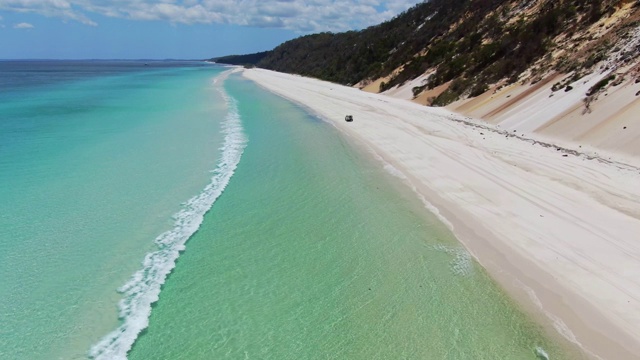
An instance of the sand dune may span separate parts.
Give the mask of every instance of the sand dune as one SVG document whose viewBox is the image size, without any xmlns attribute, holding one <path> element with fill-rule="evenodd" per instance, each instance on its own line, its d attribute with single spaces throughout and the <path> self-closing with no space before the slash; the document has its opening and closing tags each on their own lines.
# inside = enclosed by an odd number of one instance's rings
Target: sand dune
<svg viewBox="0 0 640 360">
<path fill-rule="evenodd" d="M 573 89 L 569 91 L 560 90 L 553 92 L 550 87 L 555 83 L 562 80 L 563 76 L 551 75 L 544 80 L 534 85 L 511 85 L 494 93 L 490 92 L 474 99 L 463 100 L 448 107 L 453 110 L 498 125 L 502 128 L 528 134 L 536 134 L 554 142 L 564 143 L 568 146 L 589 148 L 595 152 L 636 163 L 640 161 L 640 95 L 640 82 L 636 83 L 635 78 L 630 78 L 600 94 L 587 110 L 583 101 L 589 89 L 600 80 L 608 75 L 607 73 L 593 73 L 571 84 Z"/>
<path fill-rule="evenodd" d="M 603 156 L 623 159 L 627 162 L 640 162 L 640 71 L 640 63 L 630 55 L 640 47 L 640 28 L 634 23 L 635 28 L 613 46 L 606 60 L 600 62 L 590 73 L 575 80 L 573 73 L 561 75 L 553 73 L 535 84 L 514 84 L 488 92 L 475 99 L 465 99 L 450 105 L 450 109 L 500 126 L 505 129 L 529 133 L 571 146 L 589 148 Z M 605 18 L 593 25 L 589 31 L 593 37 L 602 37 L 616 23 L 630 16 L 633 6 L 632 2 L 626 2 L 611 17 Z M 601 91 L 591 94 L 592 87 L 605 78 L 610 79 L 607 86 L 601 87 Z M 555 84 L 563 84 L 560 89 L 554 92 L 551 87 Z M 565 48 L 559 52 L 567 52 Z"/>
<path fill-rule="evenodd" d="M 301 104 L 366 146 L 406 176 L 409 185 L 436 207 L 452 226 L 455 234 L 478 260 L 512 295 L 539 313 L 544 313 L 552 326 L 594 358 L 627 359 L 640 358 L 640 204 L 640 170 L 624 161 L 604 159 L 524 138 L 521 132 L 550 129 L 544 121 L 521 130 L 518 122 L 521 112 L 527 113 L 527 107 L 508 109 L 511 125 L 499 127 L 451 113 L 447 110 L 430 108 L 409 102 L 317 80 L 255 69 L 244 71 L 243 75 L 271 91 Z M 555 103 L 555 111 L 573 111 L 566 101 Z M 345 113 L 354 115 L 354 123 L 344 123 Z M 590 137 L 602 129 L 587 131 L 579 136 Z"/>
</svg>

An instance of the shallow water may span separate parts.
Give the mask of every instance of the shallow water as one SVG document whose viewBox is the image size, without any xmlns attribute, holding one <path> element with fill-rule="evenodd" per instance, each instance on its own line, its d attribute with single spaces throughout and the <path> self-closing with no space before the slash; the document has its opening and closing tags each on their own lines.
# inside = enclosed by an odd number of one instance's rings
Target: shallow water
<svg viewBox="0 0 640 360">
<path fill-rule="evenodd" d="M 414 194 L 372 157 L 326 123 L 236 74 L 224 79 L 222 67 L 192 63 L 81 62 L 0 62 L 0 263 L 0 358 L 4 359 L 107 358 L 154 359 L 506 359 L 566 358 L 559 346 L 513 304 Z"/>
<path fill-rule="evenodd" d="M 171 217 L 185 200 L 203 189 L 217 160 L 221 143 L 220 122 L 227 112 L 218 94 L 211 86 L 211 78 L 222 69 L 184 64 L 165 64 L 142 68 L 141 63 L 82 63 L 72 62 L 18 63 L 0 62 L 2 79 L 19 78 L 24 82 L 3 83 L 0 89 L 0 270 L 0 359 L 20 359 L 85 358 L 89 347 L 117 325 L 117 302 L 121 296 L 115 291 L 137 270 L 144 255 L 153 248 L 153 239 L 171 226 Z"/>
<path fill-rule="evenodd" d="M 224 84 L 228 94 L 236 100 L 248 142 L 234 177 L 187 245 L 153 310 L 149 327 L 139 338 L 128 358 L 241 359 L 390 359 L 394 358 L 463 359 L 537 359 L 545 350 L 554 359 L 564 358 L 559 348 L 504 295 L 454 239 L 446 227 L 425 211 L 424 206 L 366 153 L 353 148 L 336 130 L 290 103 L 264 91 L 238 76 L 233 76 Z"/>
</svg>

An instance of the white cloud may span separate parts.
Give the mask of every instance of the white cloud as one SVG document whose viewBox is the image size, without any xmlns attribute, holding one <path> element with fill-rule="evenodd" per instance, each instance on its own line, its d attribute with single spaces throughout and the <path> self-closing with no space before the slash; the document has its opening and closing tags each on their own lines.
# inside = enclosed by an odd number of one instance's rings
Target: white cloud
<svg viewBox="0 0 640 360">
<path fill-rule="evenodd" d="M 379 23 L 392 17 L 421 1 L 416 0 L 255 0 L 68 0 L 0 0 L 0 10 L 37 13 L 46 16 L 78 21 L 88 25 L 97 25 L 90 17 L 95 14 L 133 20 L 149 20 L 165 21 L 175 24 L 208 24 L 212 23 L 231 24 L 258 27 L 277 27 L 302 32 L 331 31 L 335 32 L 353 29 L 359 29 Z"/>
<path fill-rule="evenodd" d="M 27 13 L 37 13 L 49 17 L 58 17 L 67 20 L 75 20 L 87 25 L 97 26 L 97 24 L 91 20 L 80 11 L 76 10 L 77 6 L 74 1 L 58 0 L 0 0 L 0 10 L 4 10 Z"/>
<path fill-rule="evenodd" d="M 35 27 L 32 24 L 24 22 L 16 24 L 12 27 L 15 29 L 31 29 Z"/>
</svg>

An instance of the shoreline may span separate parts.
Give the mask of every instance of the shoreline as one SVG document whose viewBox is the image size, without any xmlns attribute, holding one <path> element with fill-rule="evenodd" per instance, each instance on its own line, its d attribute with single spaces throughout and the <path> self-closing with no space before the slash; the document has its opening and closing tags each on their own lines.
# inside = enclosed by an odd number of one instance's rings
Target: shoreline
<svg viewBox="0 0 640 360">
<path fill-rule="evenodd" d="M 417 194 L 427 199 L 453 227 L 454 235 L 505 290 L 530 313 L 544 314 L 543 325 L 553 328 L 584 351 L 585 356 L 591 358 L 632 358 L 640 356 L 640 341 L 635 334 L 640 333 L 640 256 L 640 213 L 640 171 L 636 168 L 598 162 L 576 153 L 562 151 L 501 133 L 489 127 L 478 127 L 465 123 L 465 117 L 446 111 L 318 80 L 256 69 L 244 70 L 242 75 L 268 90 L 307 108 L 342 131 L 360 140 L 384 160 L 403 173 Z M 353 124 L 344 122 L 345 113 L 355 116 Z"/>
</svg>

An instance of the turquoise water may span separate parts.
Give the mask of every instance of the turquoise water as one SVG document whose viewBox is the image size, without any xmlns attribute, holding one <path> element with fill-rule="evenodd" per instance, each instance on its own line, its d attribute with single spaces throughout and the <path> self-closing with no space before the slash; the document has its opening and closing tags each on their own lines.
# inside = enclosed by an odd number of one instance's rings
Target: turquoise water
<svg viewBox="0 0 640 360">
<path fill-rule="evenodd" d="M 36 75 L 22 87 L 1 82 L 0 107 L 0 204 L 0 277 L 0 354 L 3 359 L 97 358 L 104 359 L 423 359 L 562 359 L 568 356 L 497 287 L 437 219 L 399 181 L 330 126 L 292 104 L 265 91 L 236 74 L 226 78 L 221 67 L 172 64 L 140 69 L 140 64 L 84 64 L 81 73 L 60 65 L 44 80 Z"/>
<path fill-rule="evenodd" d="M 181 203 L 200 192 L 208 182 L 218 157 L 223 138 L 220 132 L 220 123 L 227 111 L 218 92 L 211 86 L 211 78 L 220 72 L 220 68 L 171 66 L 141 71 L 138 63 L 127 67 L 120 64 L 104 75 L 109 64 L 92 64 L 79 74 L 67 66 L 52 70 L 55 64 L 31 65 L 14 71 L 25 77 L 35 74 L 30 87 L 4 88 L 0 95 L 0 277 L 0 359 L 24 359 L 85 358 L 89 347 L 118 325 L 116 304 L 121 296 L 116 292 L 138 268 L 145 254 L 154 248 L 153 238 L 172 227 L 171 216 L 179 210 Z M 49 73 L 56 74 L 55 81 L 46 81 Z M 62 70 L 72 73 L 65 77 Z"/>
<path fill-rule="evenodd" d="M 424 205 L 396 186 L 391 176 L 380 170 L 380 164 L 368 161 L 369 156 L 355 150 L 331 127 L 285 101 L 267 93 L 245 80 L 233 77 L 225 84 L 229 95 L 236 99 L 248 140 L 247 146 L 232 181 L 191 240 L 166 284 L 150 318 L 149 328 L 137 341 L 128 358 L 134 359 L 537 359 L 545 350 L 554 359 L 562 358 L 561 351 L 542 334 L 541 330 L 523 315 L 456 242 L 446 228 L 426 212 Z"/>
</svg>

